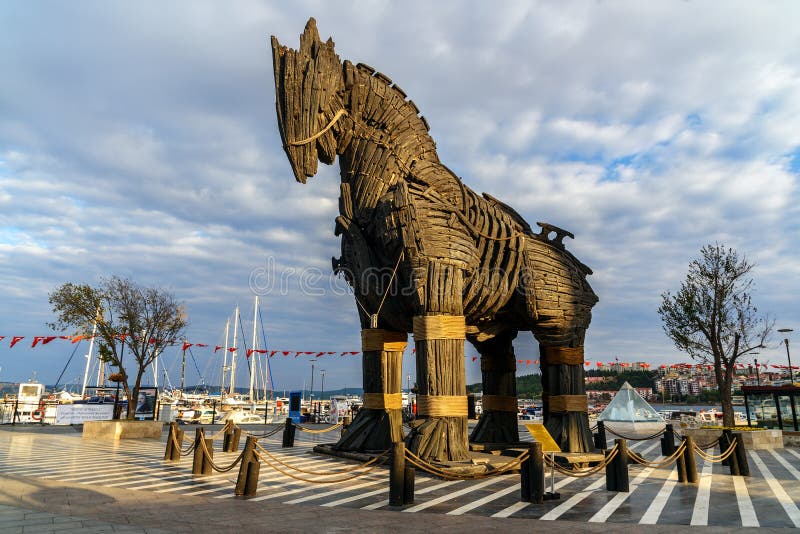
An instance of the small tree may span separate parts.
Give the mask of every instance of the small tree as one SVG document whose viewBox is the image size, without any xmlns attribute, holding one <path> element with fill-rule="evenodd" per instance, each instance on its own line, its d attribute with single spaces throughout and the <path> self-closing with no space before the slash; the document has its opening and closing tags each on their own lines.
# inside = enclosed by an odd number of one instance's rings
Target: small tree
<svg viewBox="0 0 800 534">
<path fill-rule="evenodd" d="M 669 291 L 662 294 L 662 303 L 658 310 L 663 322 L 664 331 L 678 349 L 688 353 L 693 359 L 707 364 L 713 363 L 723 411 L 723 425 L 734 426 L 732 395 L 732 384 L 737 360 L 763 346 L 771 332 L 774 323 L 766 316 L 759 316 L 756 307 L 752 304 L 750 292 L 754 282 L 750 276 L 753 265 L 732 249 L 718 243 L 702 247 L 699 257 L 690 263 L 688 273 L 677 293 L 673 295 Z"/>
<path fill-rule="evenodd" d="M 187 326 L 185 311 L 170 292 L 161 289 L 141 287 L 130 280 L 114 276 L 109 279 L 102 279 L 97 287 L 65 283 L 48 296 L 57 320 L 48 326 L 63 331 L 76 329 L 79 334 L 90 336 L 96 320 L 100 359 L 116 368 L 115 376 L 123 388 L 128 399 L 127 418 L 133 420 L 142 379 L 145 371 L 164 348 L 176 342 Z M 136 369 L 132 385 L 125 367 L 134 368 L 134 364 Z"/>
</svg>

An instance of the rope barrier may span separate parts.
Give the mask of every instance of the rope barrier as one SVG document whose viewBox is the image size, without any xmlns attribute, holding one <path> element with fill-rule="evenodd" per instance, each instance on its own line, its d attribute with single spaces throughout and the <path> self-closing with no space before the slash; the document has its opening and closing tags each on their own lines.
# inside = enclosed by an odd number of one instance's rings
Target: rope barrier
<svg viewBox="0 0 800 534">
<path fill-rule="evenodd" d="M 272 436 L 283 430 L 285 426 L 282 424 L 270 431 L 263 434 L 255 434 L 248 432 L 242 432 L 246 436 L 250 436 L 261 439 L 262 438 L 267 438 Z"/>
<path fill-rule="evenodd" d="M 675 451 L 674 453 L 660 462 L 649 462 L 637 453 L 629 450 L 629 457 L 635 461 L 636 463 L 646 467 L 657 468 L 665 467 L 674 463 L 685 451 L 686 445 L 684 441 Z"/>
<path fill-rule="evenodd" d="M 362 464 L 349 468 L 324 472 L 307 470 L 293 466 L 284 462 L 274 455 L 270 453 L 267 449 L 256 443 L 256 448 L 259 449 L 269 456 L 273 460 L 286 468 L 306 474 L 322 476 L 330 476 L 353 472 L 371 465 L 384 457 L 391 450 L 389 449 L 385 450 L 377 456 Z"/>
<path fill-rule="evenodd" d="M 321 434 L 332 431 L 342 426 L 344 423 L 338 423 L 327 428 L 315 430 L 306 428 L 298 424 L 293 425 L 297 428 L 302 432 L 313 434 Z"/>
<path fill-rule="evenodd" d="M 274 458 L 266 449 L 261 448 L 267 455 L 263 455 L 257 450 L 253 451 L 256 458 L 265 463 L 280 473 L 293 479 L 309 483 L 324 484 L 328 484 L 344 482 L 363 476 L 375 469 L 380 464 L 375 463 L 365 471 L 356 473 L 350 476 L 331 480 L 314 480 L 295 475 L 279 467 L 271 462 L 269 458 Z M 380 455 L 369 461 L 375 462 L 384 455 L 388 453 L 388 449 Z M 275 458 L 277 464 L 281 462 Z M 296 470 L 298 468 L 291 468 Z"/>
<path fill-rule="evenodd" d="M 697 446 L 694 447 L 695 451 L 702 459 L 711 463 L 719 463 L 725 460 L 732 455 L 737 445 L 737 441 L 733 441 L 726 451 L 718 455 L 712 455 L 707 453 Z"/>
<path fill-rule="evenodd" d="M 706 450 L 714 447 L 718 445 L 720 441 L 720 438 L 717 438 L 716 440 L 707 445 L 703 445 L 695 444 L 696 448 L 702 449 Z"/>
<path fill-rule="evenodd" d="M 192 440 L 189 446 L 185 449 L 182 448 L 182 444 L 178 442 L 176 435 L 171 432 L 172 438 L 173 447 L 177 448 L 181 453 L 182 455 L 186 455 L 192 452 L 196 446 L 196 442 Z M 186 438 L 184 435 L 184 441 Z"/>
<path fill-rule="evenodd" d="M 619 437 L 631 441 L 645 441 L 659 437 L 663 435 L 666 431 L 666 429 L 663 429 L 656 433 L 652 435 L 646 437 L 640 438 L 626 436 L 617 432 L 610 428 L 606 425 L 605 427 L 606 431 Z"/>
<path fill-rule="evenodd" d="M 568 469 L 561 466 L 555 462 L 547 455 L 544 456 L 544 463 L 553 468 L 560 473 L 575 478 L 583 478 L 595 474 L 606 467 L 619 453 L 619 446 L 615 445 L 610 451 L 610 453 L 606 456 L 602 462 L 595 466 L 587 469 Z"/>
<path fill-rule="evenodd" d="M 447 472 L 427 462 L 407 449 L 406 450 L 406 459 L 413 465 L 424 471 L 448 480 L 474 480 L 488 478 L 500 475 L 519 466 L 524 461 L 529 457 L 530 452 L 526 451 L 513 460 L 504 464 L 493 471 L 485 473 L 469 474 L 460 474 Z"/>
<path fill-rule="evenodd" d="M 205 440 L 199 440 L 200 443 L 203 449 L 203 453 L 206 459 L 214 470 L 223 473 L 228 472 L 241 462 L 244 455 L 244 450 L 240 453 L 238 457 L 229 465 L 225 467 L 221 467 L 216 464 L 213 460 L 210 454 L 206 445 Z"/>
</svg>

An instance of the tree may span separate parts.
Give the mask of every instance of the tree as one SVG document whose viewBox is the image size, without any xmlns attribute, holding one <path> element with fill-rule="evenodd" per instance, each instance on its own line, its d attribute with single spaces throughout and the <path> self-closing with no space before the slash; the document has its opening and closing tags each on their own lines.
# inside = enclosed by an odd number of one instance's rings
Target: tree
<svg viewBox="0 0 800 534">
<path fill-rule="evenodd" d="M 176 302 L 172 293 L 161 289 L 141 287 L 131 280 L 114 276 L 108 279 L 102 279 L 97 287 L 68 283 L 62 285 L 49 295 L 49 301 L 57 320 L 48 326 L 61 331 L 76 330 L 78 334 L 90 337 L 95 320 L 97 324 L 96 337 L 99 343 L 100 359 L 116 368 L 116 376 L 128 399 L 127 418 L 134 419 L 136 402 L 144 373 L 166 346 L 173 344 L 179 339 L 187 325 L 184 306 Z M 125 366 L 132 369 L 131 360 L 136 366 L 135 376 L 132 385 Z"/>
<path fill-rule="evenodd" d="M 760 316 L 751 299 L 752 279 L 750 275 L 754 265 L 734 250 L 718 243 L 702 247 L 698 258 L 690 263 L 687 276 L 674 296 L 669 291 L 662 294 L 662 303 L 658 310 L 665 332 L 679 350 L 686 352 L 694 359 L 707 364 L 713 363 L 723 414 L 723 425 L 734 426 L 732 395 L 732 384 L 737 360 L 763 346 L 770 334 L 774 323 L 766 315 Z"/>
</svg>

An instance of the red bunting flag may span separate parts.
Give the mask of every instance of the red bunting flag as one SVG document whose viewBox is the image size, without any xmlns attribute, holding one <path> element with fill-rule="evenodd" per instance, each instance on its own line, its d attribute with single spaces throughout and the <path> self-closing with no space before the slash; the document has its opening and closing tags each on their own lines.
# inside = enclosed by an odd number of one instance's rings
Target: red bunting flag
<svg viewBox="0 0 800 534">
<path fill-rule="evenodd" d="M 584 365 L 588 367 L 589 365 L 590 367 L 591 363 L 590 361 L 586 361 L 585 360 Z"/>
<path fill-rule="evenodd" d="M 478 359 L 476 358 L 478 357 L 474 356 L 471 358 L 472 362 L 474 362 Z"/>
<path fill-rule="evenodd" d="M 194 345 L 193 343 L 184 342 L 182 346 L 182 350 L 185 351 Z"/>
<path fill-rule="evenodd" d="M 0 341 L 2 341 L 5 337 L 6 336 L 0 336 Z"/>
<path fill-rule="evenodd" d="M 238 350 L 237 349 L 236 347 L 231 347 L 227 349 L 229 350 L 228 351 L 232 353 Z"/>
<path fill-rule="evenodd" d="M 57 337 L 60 337 L 58 338 L 64 340 L 68 340 L 72 338 L 69 336 L 62 335 Z M 0 338 L 1 339 L 2 339 L 1 335 Z"/>
<path fill-rule="evenodd" d="M 526 366 L 528 366 L 532 363 L 530 359 L 527 359 L 525 360 Z"/>
<path fill-rule="evenodd" d="M 326 354 L 325 352 L 318 352 L 316 355 L 316 357 L 320 357 Z"/>
<path fill-rule="evenodd" d="M 282 351 L 282 353 L 285 357 L 286 356 L 290 354 L 290 351 Z"/>
<path fill-rule="evenodd" d="M 48 337 L 44 337 L 42 341 L 42 344 L 45 345 L 49 343 L 57 338 L 57 336 L 46 336 Z"/>
<path fill-rule="evenodd" d="M 538 365 L 539 364 L 539 360 L 537 359 L 538 360 L 534 360 L 534 364 Z"/>
<path fill-rule="evenodd" d="M 254 349 L 248 349 L 246 353 L 246 358 L 249 358 L 252 354 L 254 351 Z"/>
<path fill-rule="evenodd" d="M 16 344 L 23 339 L 24 339 L 24 336 L 13 336 L 11 341 L 10 344 L 9 348 L 13 348 L 15 344 Z"/>
<path fill-rule="evenodd" d="M 221 347 L 223 346 L 218 345 L 216 345 L 214 351 L 215 353 L 224 347 Z"/>
<path fill-rule="evenodd" d="M 45 338 L 42 336 L 35 336 L 32 343 L 31 347 L 33 348 L 36 347 L 37 344 Z"/>
<path fill-rule="evenodd" d="M 272 352 L 271 350 L 269 357 L 273 357 L 278 351 L 273 350 Z"/>
<path fill-rule="evenodd" d="M 596 366 L 598 367 L 602 367 L 604 365 L 603 362 L 598 362 L 600 361 L 596 362 Z"/>
<path fill-rule="evenodd" d="M 198 343 L 196 344 L 195 345 L 195 346 L 200 347 L 206 347 L 210 346 L 208 344 Z"/>
<path fill-rule="evenodd" d="M 522 364 L 523 362 L 523 360 L 522 359 L 518 359 L 517 362 L 518 364 Z"/>
</svg>

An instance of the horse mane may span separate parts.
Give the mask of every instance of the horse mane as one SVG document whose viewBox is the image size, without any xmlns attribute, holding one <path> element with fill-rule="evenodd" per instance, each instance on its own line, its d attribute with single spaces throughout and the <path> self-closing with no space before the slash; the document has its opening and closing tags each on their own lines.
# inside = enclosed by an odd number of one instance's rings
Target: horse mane
<svg viewBox="0 0 800 534">
<path fill-rule="evenodd" d="M 416 160 L 439 162 L 436 145 L 429 133 L 430 127 L 413 100 L 409 99 L 404 91 L 386 75 L 363 63 L 359 63 L 354 67 L 347 60 L 344 65 L 346 86 L 350 69 L 366 81 L 363 85 L 367 90 L 365 95 L 356 88 L 359 84 L 356 80 L 352 80 L 351 93 L 351 111 L 359 111 L 366 124 L 389 135 L 396 146 L 402 147 L 409 166 Z"/>
</svg>

